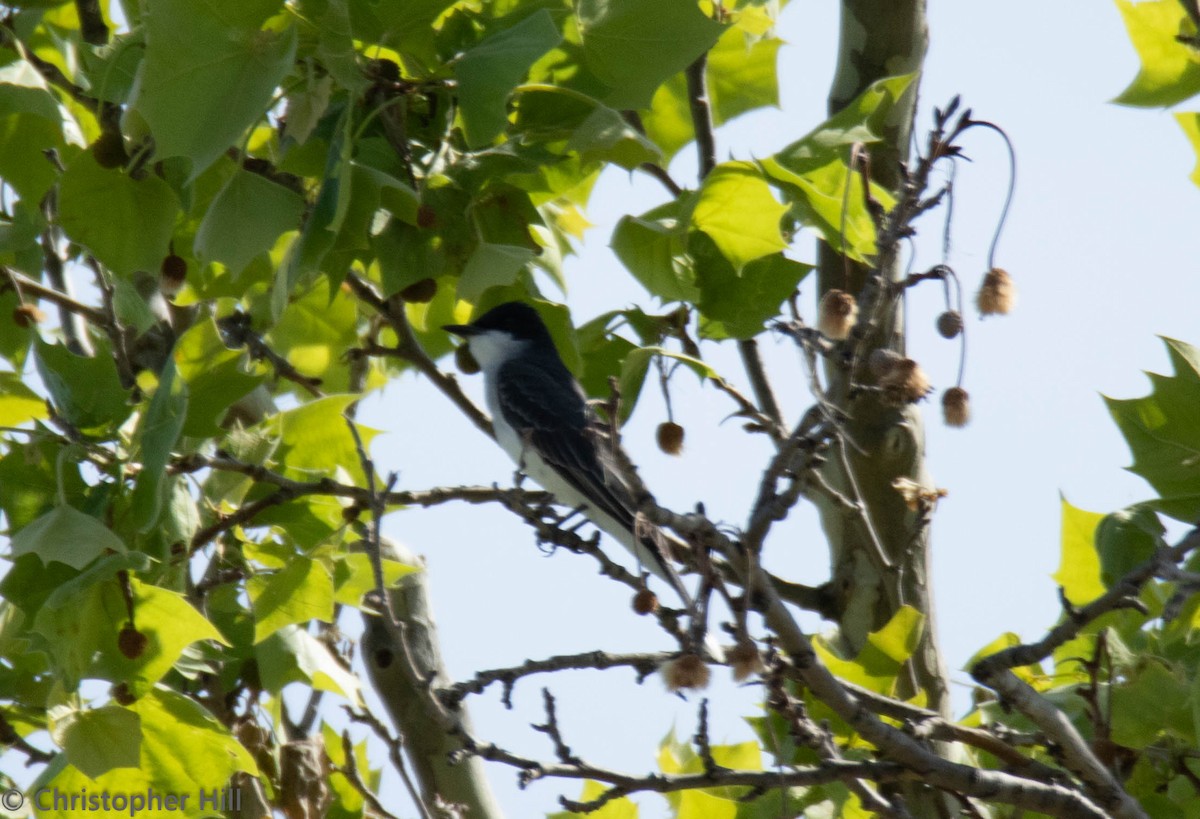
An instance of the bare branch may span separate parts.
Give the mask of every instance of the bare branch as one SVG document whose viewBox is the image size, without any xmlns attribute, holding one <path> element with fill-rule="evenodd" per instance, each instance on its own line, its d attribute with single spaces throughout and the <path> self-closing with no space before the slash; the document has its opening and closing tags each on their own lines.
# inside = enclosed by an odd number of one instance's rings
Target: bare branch
<svg viewBox="0 0 1200 819">
<path fill-rule="evenodd" d="M 477 672 L 470 680 L 458 683 L 441 690 L 439 694 L 448 707 L 454 707 L 467 696 L 481 693 L 494 683 L 502 683 L 504 687 L 504 703 L 511 708 L 510 693 L 515 682 L 527 676 L 564 670 L 604 670 L 621 667 L 632 668 L 637 672 L 639 682 L 654 672 L 664 663 L 679 655 L 675 652 L 656 652 L 650 653 L 616 654 L 600 651 L 592 651 L 573 655 L 557 655 L 541 660 L 527 660 L 519 666 Z"/>
<path fill-rule="evenodd" d="M 395 332 L 399 340 L 396 348 L 370 347 L 364 351 L 371 355 L 394 355 L 412 364 L 444 394 L 482 431 L 490 437 L 495 437 L 489 417 L 463 393 L 456 380 L 452 375 L 442 372 L 419 344 L 408 321 L 402 304 L 383 299 L 371 284 L 353 272 L 347 275 L 346 281 L 358 298 L 372 307 L 385 319 Z"/>
</svg>

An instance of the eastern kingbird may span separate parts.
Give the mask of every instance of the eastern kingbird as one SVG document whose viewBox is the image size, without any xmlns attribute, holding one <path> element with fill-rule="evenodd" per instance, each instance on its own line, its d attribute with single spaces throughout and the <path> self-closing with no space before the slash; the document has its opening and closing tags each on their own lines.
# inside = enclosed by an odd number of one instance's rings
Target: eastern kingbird
<svg viewBox="0 0 1200 819">
<path fill-rule="evenodd" d="M 547 327 L 533 307 L 521 302 L 508 302 L 493 308 L 468 325 L 446 325 L 444 329 L 465 339 L 484 375 L 486 399 L 492 417 L 496 440 L 513 459 L 521 471 L 551 493 L 560 504 L 582 511 L 590 520 L 633 553 L 641 565 L 672 585 L 690 609 L 694 603 L 665 552 L 674 539 L 653 525 L 636 520 L 636 506 L 627 487 L 612 466 L 610 457 L 596 442 L 603 434 L 582 390 L 559 356 Z"/>
</svg>

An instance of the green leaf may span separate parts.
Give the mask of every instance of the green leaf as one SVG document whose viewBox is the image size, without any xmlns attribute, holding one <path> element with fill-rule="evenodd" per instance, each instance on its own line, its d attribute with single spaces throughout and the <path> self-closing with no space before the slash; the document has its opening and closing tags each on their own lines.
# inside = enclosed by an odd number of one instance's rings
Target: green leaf
<svg viewBox="0 0 1200 819">
<path fill-rule="evenodd" d="M 354 298 L 338 288 L 333 288 L 328 278 L 321 278 L 301 297 L 294 299 L 281 316 L 267 337 L 274 350 L 284 356 L 303 375 L 320 379 L 323 390 L 339 393 L 349 388 L 349 374 L 343 358 L 347 351 L 358 344 L 358 307 Z"/>
<path fill-rule="evenodd" d="M 504 128 L 507 121 L 507 99 L 536 60 L 559 43 L 561 35 L 549 12 L 543 9 L 530 15 L 520 22 L 489 37 L 463 55 L 455 65 L 454 71 L 458 84 L 458 96 L 468 147 L 477 148 L 489 144 Z"/>
<path fill-rule="evenodd" d="M 191 160 L 191 177 L 197 176 L 232 145 L 238 142 L 243 132 L 264 114 L 277 88 L 293 63 L 297 41 L 296 27 L 261 29 L 264 22 L 282 9 L 281 0 L 210 0 L 201 4 L 189 0 L 158 0 L 145 16 L 146 48 L 132 93 L 131 107 L 144 118 L 154 138 L 159 157 L 183 156 Z"/>
<path fill-rule="evenodd" d="M 121 384 L 112 355 L 105 345 L 97 343 L 95 357 L 76 356 L 63 346 L 47 344 L 39 338 L 35 344 L 37 369 L 59 412 L 68 422 L 87 432 L 123 422 L 133 409 L 128 403 L 128 394 Z"/>
<path fill-rule="evenodd" d="M 111 705 L 100 708 L 69 712 L 63 719 L 53 721 L 51 732 L 56 743 L 63 748 L 68 762 L 93 780 L 114 768 L 135 768 L 139 765 L 142 734 L 139 714 L 121 706 Z"/>
<path fill-rule="evenodd" d="M 835 157 L 846 157 L 848 147 L 856 143 L 872 144 L 886 138 L 888 124 L 904 97 L 914 85 L 916 73 L 881 79 L 873 83 L 849 104 L 804 136 L 776 153 L 772 159 L 793 173 L 802 173 L 825 164 Z"/>
<path fill-rule="evenodd" d="M 135 815 L 174 816 L 220 816 L 220 793 L 239 770 L 256 777 L 259 772 L 252 756 L 208 711 L 188 697 L 160 687 L 149 692 L 128 709 L 139 718 L 141 738 L 137 767 L 112 769 L 93 779 L 62 758 L 47 768 L 30 788 L 31 794 L 42 789 L 67 795 L 125 794 L 129 801 L 124 810 L 86 811 L 91 815 L 114 819 Z M 56 809 L 48 795 L 42 795 L 37 816 L 49 819 L 76 819 L 81 813 L 80 808 Z M 146 799 L 150 791 L 162 801 L 162 808 Z"/>
<path fill-rule="evenodd" d="M 15 557 L 25 554 L 37 554 L 45 565 L 56 561 L 80 570 L 106 551 L 125 552 L 127 547 L 120 538 L 95 518 L 69 506 L 59 506 L 19 530 L 12 538 L 11 553 Z"/>
<path fill-rule="evenodd" d="M 49 417 L 45 401 L 22 382 L 19 373 L 0 373 L 0 427 L 15 427 L 33 420 L 41 420 Z"/>
<path fill-rule="evenodd" d="M 351 670 L 342 665 L 326 646 L 298 626 L 286 626 L 256 646 L 255 651 L 264 688 L 276 694 L 291 681 L 310 684 L 315 688 L 338 694 L 357 704 L 361 696 L 357 679 Z"/>
<path fill-rule="evenodd" d="M 788 259 L 777 253 L 748 263 L 739 276 L 715 250 L 711 253 L 702 252 L 695 246 L 699 243 L 693 238 L 691 244 L 696 262 L 696 280 L 701 294 L 696 302 L 702 315 L 701 333 L 708 338 L 750 338 L 763 331 L 766 322 L 779 315 L 781 305 L 796 289 L 805 276 L 813 270 L 813 266 Z"/>
<path fill-rule="evenodd" d="M 137 180 L 120 170 L 101 167 L 90 151 L 82 153 L 69 164 L 62 177 L 59 196 L 59 225 L 72 240 L 84 246 L 103 264 L 122 277 L 138 271 L 157 272 L 166 256 L 179 204 L 170 186 L 152 172 Z"/>
<path fill-rule="evenodd" d="M 1060 566 L 1053 576 L 1054 581 L 1061 587 L 1067 599 L 1074 605 L 1084 605 L 1104 593 L 1105 588 L 1100 575 L 1100 561 L 1095 544 L 1096 529 L 1104 516 L 1073 507 L 1066 499 L 1062 497 L 1062 525 Z"/>
<path fill-rule="evenodd" d="M 776 71 L 777 54 L 784 41 L 774 37 L 760 38 L 748 36 L 741 27 L 735 26 L 725 31 L 708 55 L 706 78 L 714 122 L 719 125 L 749 111 L 765 107 L 775 107 L 779 105 L 778 82 Z"/>
<path fill-rule="evenodd" d="M 1133 455 L 1135 461 L 1129 469 L 1145 479 L 1161 496 L 1181 501 L 1190 497 L 1192 503 L 1178 502 L 1162 509 L 1175 517 L 1191 523 L 1200 513 L 1200 417 L 1195 410 L 1200 404 L 1200 350 L 1182 342 L 1164 338 L 1174 372 L 1172 376 L 1148 373 L 1153 388 L 1151 393 L 1141 398 L 1124 400 L 1104 398 Z"/>
<path fill-rule="evenodd" d="M 262 382 L 262 377 L 245 372 L 243 368 L 244 352 L 226 347 L 213 318 L 209 317 L 197 321 L 176 342 L 173 355 L 178 375 L 187 384 L 187 407 L 181 431 L 181 435 L 193 437 L 210 437 L 220 433 L 219 423 L 228 408 Z"/>
<path fill-rule="evenodd" d="M 639 0 L 577 0 L 576 10 L 585 61 L 594 74 L 613 91 L 605 101 L 612 109 L 647 108 L 655 91 L 666 79 L 683 70 L 716 43 L 724 29 L 720 24 L 707 17 L 693 0 L 659 0 L 649 3 Z"/>
<path fill-rule="evenodd" d="M 314 619 L 329 623 L 333 621 L 334 603 L 334 588 L 332 576 L 323 565 L 308 558 L 296 557 L 283 569 L 269 576 L 257 575 L 246 584 L 255 615 L 255 644 L 259 643 L 284 626 L 309 622 Z"/>
<path fill-rule="evenodd" d="M 360 607 L 364 596 L 376 588 L 374 576 L 369 556 L 360 552 L 346 555 L 337 559 L 334 565 L 335 601 L 344 605 Z M 398 585 L 402 578 L 421 569 L 385 558 L 382 562 L 385 587 L 390 589 Z"/>
<path fill-rule="evenodd" d="M 92 672 L 106 679 L 126 682 L 133 693 L 139 697 L 152 688 L 174 666 L 188 646 L 206 639 L 226 645 L 225 640 L 213 624 L 208 620 L 179 593 L 133 579 L 129 580 L 134 598 L 135 627 L 148 639 L 145 649 L 139 657 L 129 658 L 120 652 L 116 637 L 127 622 L 123 597 L 115 582 L 103 586 L 103 634 L 96 647 L 99 653 Z"/>
<path fill-rule="evenodd" d="M 815 229 L 827 245 L 857 261 L 866 262 L 876 252 L 875 227 L 867 211 L 861 187 L 849 175 L 849 168 L 842 159 L 835 159 L 820 167 L 809 170 L 801 174 L 794 174 L 770 158 L 761 163 L 766 174 L 782 185 L 794 207 L 793 213 L 801 223 Z M 872 185 L 872 192 L 878 202 L 887 210 L 895 201 L 881 188 Z"/>
<path fill-rule="evenodd" d="M 457 295 L 460 300 L 474 303 L 488 289 L 492 287 L 512 285 L 516 282 L 518 275 L 536 255 L 529 248 L 486 243 L 481 242 L 468 260 L 458 281 Z"/>
<path fill-rule="evenodd" d="M 686 197 L 663 205 L 639 217 L 623 216 L 615 228 L 611 244 L 613 251 L 634 277 L 652 294 L 665 301 L 696 301 L 699 295 L 695 285 L 695 273 L 685 252 L 685 242 L 692 198 Z"/>
<path fill-rule="evenodd" d="M 74 120 L 57 102 L 40 73 L 26 60 L 15 59 L 0 68 L 0 177 L 14 189 L 22 200 L 38 202 L 56 179 L 55 168 L 42 152 L 51 149 L 62 151 L 68 141 L 82 146 L 83 139 Z"/>
<path fill-rule="evenodd" d="M 234 274 L 240 273 L 257 255 L 269 251 L 285 231 L 299 229 L 305 202 L 300 195 L 258 174 L 239 169 L 229 180 L 210 205 L 196 233 L 195 252 L 202 261 L 220 261 Z"/>
<path fill-rule="evenodd" d="M 330 395 L 278 414 L 266 422 L 266 426 L 280 435 L 280 445 L 276 458 L 290 469 L 329 472 L 341 467 L 357 480 L 364 478 L 354 440 L 348 428 L 344 413 L 347 407 L 360 399 L 359 395 Z M 368 447 L 378 431 L 358 424 L 364 446 Z"/>
<path fill-rule="evenodd" d="M 164 471 L 183 427 L 188 399 L 187 384 L 177 374 L 174 358 L 169 358 L 160 375 L 159 381 L 139 428 L 138 439 L 141 465 L 132 494 L 132 523 L 143 533 L 157 522 L 161 508 L 166 484 L 163 480 Z"/>
<path fill-rule="evenodd" d="M 853 660 L 842 659 L 823 638 L 814 638 L 814 648 L 832 673 L 864 687 L 889 696 L 893 694 L 897 677 L 904 664 L 916 649 L 924 627 L 924 616 L 914 608 L 906 605 L 901 607 L 885 625 L 878 630 L 869 634 L 867 643 Z"/>
<path fill-rule="evenodd" d="M 1117 5 L 1141 64 L 1138 76 L 1113 102 L 1130 106 L 1165 107 L 1178 103 L 1200 92 L 1200 67 L 1190 46 L 1176 40 L 1177 35 L 1196 36 L 1196 29 L 1177 0 L 1154 0 L 1136 3 L 1131 0 L 1117 0 Z"/>
<path fill-rule="evenodd" d="M 775 200 L 765 178 L 753 164 L 742 162 L 728 162 L 718 166 L 705 178 L 691 216 L 692 227 L 706 232 L 739 274 L 746 264 L 756 259 L 783 250 L 786 244 L 780 231 L 780 220 L 788 208 Z"/>
<path fill-rule="evenodd" d="M 1165 530 L 1158 518 L 1150 509 L 1140 506 L 1132 506 L 1105 516 L 1098 525 L 1095 536 L 1101 571 L 1101 578 L 1106 587 L 1110 588 L 1131 570 L 1152 558 L 1157 548 L 1164 544 L 1162 537 Z"/>
<path fill-rule="evenodd" d="M 1196 741 L 1193 727 L 1188 686 L 1185 679 L 1154 659 L 1148 659 L 1132 679 L 1122 685 L 1113 685 L 1110 693 L 1111 737 L 1113 741 L 1128 748 L 1141 749 L 1151 744 L 1164 732 L 1189 743 Z"/>
</svg>

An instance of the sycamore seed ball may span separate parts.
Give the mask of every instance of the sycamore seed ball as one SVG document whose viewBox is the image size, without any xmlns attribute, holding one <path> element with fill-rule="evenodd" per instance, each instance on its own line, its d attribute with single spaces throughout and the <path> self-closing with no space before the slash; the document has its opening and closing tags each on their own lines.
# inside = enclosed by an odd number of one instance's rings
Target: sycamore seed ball
<svg viewBox="0 0 1200 819">
<path fill-rule="evenodd" d="M 637 614 L 642 616 L 656 613 L 659 607 L 659 602 L 657 597 L 654 592 L 648 589 L 641 589 L 635 595 L 632 602 L 632 608 Z"/>
<path fill-rule="evenodd" d="M 27 304 L 21 304 L 14 308 L 12 315 L 13 322 L 22 328 L 27 328 L 40 323 L 46 319 L 45 313 L 35 304 L 25 303 Z"/>
<path fill-rule="evenodd" d="M 1017 295 L 1015 286 L 1007 271 L 1000 268 L 992 268 L 985 276 L 977 296 L 976 303 L 981 316 L 1009 314 L 1015 305 Z"/>
<path fill-rule="evenodd" d="M 944 392 L 942 400 L 944 419 L 947 425 L 953 427 L 963 427 L 970 421 L 970 415 L 969 396 L 966 390 L 959 387 L 951 387 Z"/>
<path fill-rule="evenodd" d="M 668 421 L 660 424 L 657 429 L 656 434 L 657 442 L 660 450 L 669 455 L 679 455 L 683 449 L 684 435 L 684 429 L 681 425 Z"/>
<path fill-rule="evenodd" d="M 962 332 L 964 325 L 962 316 L 957 310 L 948 310 L 939 315 L 936 321 L 937 332 L 944 338 L 951 339 L 956 337 Z"/>
<path fill-rule="evenodd" d="M 673 692 L 686 689 L 699 690 L 706 688 L 710 680 L 711 671 L 701 658 L 695 654 L 684 654 L 666 664 L 662 669 L 662 675 L 667 689 Z"/>
<path fill-rule="evenodd" d="M 918 401 L 926 396 L 932 388 L 927 375 L 916 361 L 904 357 L 894 365 L 879 381 L 879 385 L 883 389 L 885 397 L 894 404 L 901 405 Z"/>
<path fill-rule="evenodd" d="M 128 622 L 119 632 L 117 640 L 120 652 L 127 658 L 131 660 L 136 659 L 143 654 L 149 642 L 148 638 Z"/>
<path fill-rule="evenodd" d="M 765 668 L 760 653 L 754 643 L 748 640 L 741 640 L 726 655 L 731 667 L 733 677 L 736 682 L 742 682 L 751 677 L 761 674 Z"/>
<path fill-rule="evenodd" d="M 838 289 L 830 289 L 820 301 L 818 329 L 827 337 L 834 340 L 842 340 L 848 337 L 855 323 L 858 313 L 858 307 L 855 297 L 848 292 Z"/>
</svg>

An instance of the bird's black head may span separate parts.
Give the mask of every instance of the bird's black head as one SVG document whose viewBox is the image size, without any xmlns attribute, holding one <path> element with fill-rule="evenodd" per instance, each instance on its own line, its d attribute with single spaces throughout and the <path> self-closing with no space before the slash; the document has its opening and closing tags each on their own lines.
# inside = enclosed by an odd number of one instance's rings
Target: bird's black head
<svg viewBox="0 0 1200 819">
<path fill-rule="evenodd" d="M 550 334 L 536 309 L 524 302 L 510 301 L 499 305 L 488 311 L 468 325 L 445 325 L 444 330 L 466 337 L 490 330 L 503 332 L 518 340 L 540 341 L 551 342 Z"/>
</svg>

